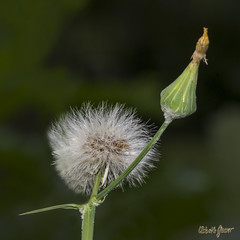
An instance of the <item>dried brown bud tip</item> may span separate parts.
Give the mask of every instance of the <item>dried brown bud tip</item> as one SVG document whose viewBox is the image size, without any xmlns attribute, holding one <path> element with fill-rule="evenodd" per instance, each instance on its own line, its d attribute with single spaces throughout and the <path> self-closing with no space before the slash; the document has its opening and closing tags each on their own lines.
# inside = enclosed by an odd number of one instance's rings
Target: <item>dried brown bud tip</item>
<svg viewBox="0 0 240 240">
<path fill-rule="evenodd" d="M 207 64 L 206 53 L 208 49 L 209 43 L 208 33 L 208 29 L 207 28 L 203 28 L 204 32 L 201 38 L 199 38 L 198 42 L 197 42 L 195 51 L 192 56 L 192 61 L 196 63 L 200 63 L 201 59 L 202 60 Z"/>
</svg>

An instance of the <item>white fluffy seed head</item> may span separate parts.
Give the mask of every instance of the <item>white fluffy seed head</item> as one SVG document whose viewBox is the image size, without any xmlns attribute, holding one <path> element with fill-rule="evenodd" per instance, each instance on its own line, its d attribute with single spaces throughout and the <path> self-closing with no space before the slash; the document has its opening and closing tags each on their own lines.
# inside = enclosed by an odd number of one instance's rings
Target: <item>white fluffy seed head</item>
<svg viewBox="0 0 240 240">
<path fill-rule="evenodd" d="M 140 119 L 135 116 L 135 112 L 130 109 L 124 109 L 123 105 L 117 104 L 114 106 L 108 106 L 104 102 L 95 109 L 88 103 L 83 105 L 80 110 L 74 110 L 62 116 L 60 120 L 53 125 L 48 133 L 49 138 L 55 160 L 54 163 L 59 174 L 64 180 L 69 187 L 78 193 L 90 194 L 92 190 L 96 176 L 100 170 L 103 175 L 103 184 L 106 186 L 116 179 L 136 158 L 146 145 L 150 139 L 150 133 L 148 127 Z M 133 171 L 128 176 L 125 180 L 131 185 L 143 182 L 143 178 L 146 174 L 147 170 L 153 167 L 153 160 L 155 160 L 156 152 L 153 148 L 141 161 Z"/>
</svg>

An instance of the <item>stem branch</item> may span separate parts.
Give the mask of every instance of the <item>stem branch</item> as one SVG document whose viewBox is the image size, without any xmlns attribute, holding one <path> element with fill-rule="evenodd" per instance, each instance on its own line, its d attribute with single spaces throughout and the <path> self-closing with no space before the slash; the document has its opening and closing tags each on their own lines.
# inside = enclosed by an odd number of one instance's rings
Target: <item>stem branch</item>
<svg viewBox="0 0 240 240">
<path fill-rule="evenodd" d="M 97 201 L 98 200 L 100 200 L 104 197 L 121 182 L 126 176 L 130 174 L 130 173 L 137 165 L 142 159 L 149 151 L 156 142 L 157 142 L 164 131 L 168 126 L 171 122 L 173 120 L 168 119 L 164 121 L 164 122 L 157 132 L 147 145 L 134 161 L 131 164 L 119 177 L 103 190 L 96 196 Z"/>
<path fill-rule="evenodd" d="M 98 191 L 101 177 L 101 173 L 98 173 L 96 180 L 94 185 L 92 194 L 88 203 L 84 205 L 84 208 L 82 214 L 82 240 L 93 240 L 94 221 L 96 205 L 103 198 L 112 190 L 126 177 L 130 174 L 130 173 L 137 165 L 149 151 L 158 140 L 168 126 L 171 122 L 172 120 L 167 119 L 164 122 L 157 132 L 140 154 L 138 156 L 124 172 L 114 181 L 102 191 L 98 194 L 97 195 Z"/>
</svg>

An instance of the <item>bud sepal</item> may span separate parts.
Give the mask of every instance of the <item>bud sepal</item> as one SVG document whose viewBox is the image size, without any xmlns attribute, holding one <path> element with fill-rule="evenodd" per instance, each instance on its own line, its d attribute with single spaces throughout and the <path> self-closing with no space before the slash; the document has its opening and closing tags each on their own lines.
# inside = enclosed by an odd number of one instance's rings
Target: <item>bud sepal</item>
<svg viewBox="0 0 240 240">
<path fill-rule="evenodd" d="M 196 103 L 196 91 L 198 72 L 199 64 L 191 62 L 180 76 L 171 84 L 161 92 L 161 107 L 163 112 L 166 119 L 172 119 L 183 118 L 195 112 L 197 108 Z"/>
</svg>

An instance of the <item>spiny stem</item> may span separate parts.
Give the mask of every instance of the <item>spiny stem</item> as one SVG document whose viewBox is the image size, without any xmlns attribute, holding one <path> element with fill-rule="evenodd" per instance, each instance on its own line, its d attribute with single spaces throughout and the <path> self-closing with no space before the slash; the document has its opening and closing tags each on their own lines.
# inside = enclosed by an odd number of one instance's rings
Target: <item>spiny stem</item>
<svg viewBox="0 0 240 240">
<path fill-rule="evenodd" d="M 82 240 L 92 240 L 93 238 L 94 227 L 95 209 L 96 207 L 92 201 L 89 202 L 89 203 L 84 206 L 84 209 L 82 215 Z"/>
<path fill-rule="evenodd" d="M 97 175 L 94 185 L 92 193 L 90 198 L 87 204 L 85 204 L 83 209 L 82 212 L 82 240 L 92 240 L 93 238 L 94 225 L 95 211 L 96 206 L 95 199 L 98 192 L 100 182 L 101 178 L 101 174 L 100 171 Z"/>
<path fill-rule="evenodd" d="M 173 120 L 168 119 L 164 121 L 164 122 L 157 132 L 147 145 L 130 166 L 114 181 L 107 187 L 96 196 L 97 201 L 98 200 L 100 200 L 104 197 L 121 182 L 124 178 L 130 174 L 130 173 L 137 165 L 142 159 L 149 151 L 156 142 L 157 142 L 164 131 L 171 122 Z"/>
</svg>

